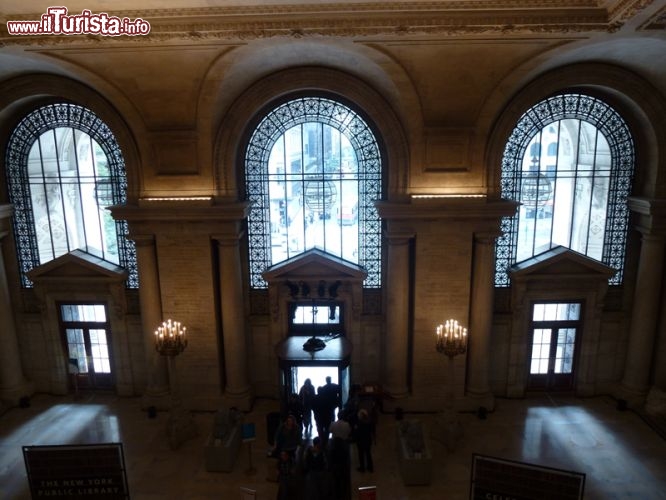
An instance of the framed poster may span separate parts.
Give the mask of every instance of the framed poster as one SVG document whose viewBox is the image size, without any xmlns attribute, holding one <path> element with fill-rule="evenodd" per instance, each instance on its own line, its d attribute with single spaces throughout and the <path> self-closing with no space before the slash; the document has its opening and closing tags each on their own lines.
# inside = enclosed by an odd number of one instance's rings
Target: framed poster
<svg viewBox="0 0 666 500">
<path fill-rule="evenodd" d="M 581 473 L 493 457 L 473 454 L 470 500 L 486 500 L 490 498 L 509 498 L 513 500 L 582 500 L 584 491 L 585 475 Z"/>
<path fill-rule="evenodd" d="M 23 446 L 23 452 L 32 498 L 58 497 L 74 500 L 94 499 L 119 500 L 129 499 L 129 495 L 122 444 L 117 442 L 108 444 L 37 446 Z"/>
</svg>

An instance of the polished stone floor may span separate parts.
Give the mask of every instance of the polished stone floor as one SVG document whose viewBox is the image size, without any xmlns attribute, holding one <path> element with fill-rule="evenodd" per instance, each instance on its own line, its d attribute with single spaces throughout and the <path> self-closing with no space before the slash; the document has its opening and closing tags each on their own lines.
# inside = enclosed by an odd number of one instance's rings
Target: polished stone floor
<svg viewBox="0 0 666 500">
<path fill-rule="evenodd" d="M 420 499 L 469 499 L 472 458 L 473 453 L 585 473 L 585 499 L 666 499 L 666 441 L 633 411 L 617 411 L 616 402 L 607 396 L 585 399 L 540 395 L 521 400 L 498 399 L 494 412 L 481 419 L 472 413 L 457 416 L 464 435 L 452 451 L 439 441 L 431 441 L 433 458 L 432 479 L 430 486 L 405 486 L 398 467 L 396 447 L 396 421 L 393 414 L 380 414 L 377 443 L 374 449 L 375 473 L 356 472 L 356 454 L 352 454 L 352 486 L 354 491 L 363 486 L 377 486 L 377 498 L 385 500 Z M 277 485 L 273 480 L 275 461 L 267 457 L 266 415 L 277 408 L 276 401 L 258 400 L 244 421 L 256 423 L 257 438 L 251 446 L 244 444 L 232 473 L 207 472 L 204 466 L 203 446 L 213 421 L 213 413 L 197 413 L 193 416 L 200 433 L 175 451 L 170 449 L 165 436 L 166 412 L 151 418 L 140 407 L 140 400 L 91 393 L 78 398 L 37 395 L 32 398 L 29 407 L 11 409 L 0 416 L 0 499 L 30 499 L 22 446 L 122 442 L 130 495 L 134 500 L 171 499 L 241 499 L 240 487 L 255 489 L 257 499 L 276 499 Z M 405 414 L 405 420 L 420 420 L 428 430 L 433 427 L 437 416 L 426 414 Z"/>
</svg>

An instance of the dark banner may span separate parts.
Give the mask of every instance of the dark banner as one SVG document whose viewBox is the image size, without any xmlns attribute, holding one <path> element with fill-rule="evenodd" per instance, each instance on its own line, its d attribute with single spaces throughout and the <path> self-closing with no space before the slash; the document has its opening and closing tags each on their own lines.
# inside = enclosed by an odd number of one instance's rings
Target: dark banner
<svg viewBox="0 0 666 500">
<path fill-rule="evenodd" d="M 520 462 L 473 454 L 470 500 L 581 500 L 583 497 L 585 474 Z"/>
<path fill-rule="evenodd" d="M 33 499 L 54 498 L 63 498 L 79 500 L 88 499 L 129 499 L 129 494 L 122 446 L 121 442 L 108 444 L 43 446 L 24 446 L 23 451 L 27 474 Z"/>
</svg>

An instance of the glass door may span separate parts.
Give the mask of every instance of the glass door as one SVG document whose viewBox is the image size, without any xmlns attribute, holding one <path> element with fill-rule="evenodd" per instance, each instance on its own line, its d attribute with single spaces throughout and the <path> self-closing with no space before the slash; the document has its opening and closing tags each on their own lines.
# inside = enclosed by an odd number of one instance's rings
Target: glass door
<svg viewBox="0 0 666 500">
<path fill-rule="evenodd" d="M 110 389 L 114 386 L 111 362 L 109 331 L 105 306 L 100 304 L 61 304 L 60 309 L 60 317 L 64 343 L 65 343 L 72 389 Z"/>
<path fill-rule="evenodd" d="M 581 303 L 538 303 L 533 305 L 532 326 L 531 358 L 528 385 L 528 389 L 541 389 L 546 390 L 569 389 L 573 387 L 574 377 L 576 348 L 579 335 L 581 310 Z"/>
</svg>

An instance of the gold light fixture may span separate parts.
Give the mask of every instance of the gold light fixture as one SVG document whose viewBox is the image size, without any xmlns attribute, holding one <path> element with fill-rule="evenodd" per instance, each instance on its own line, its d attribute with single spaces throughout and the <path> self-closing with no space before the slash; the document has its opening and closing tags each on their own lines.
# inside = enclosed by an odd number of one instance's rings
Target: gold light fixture
<svg viewBox="0 0 666 500">
<path fill-rule="evenodd" d="M 175 356 L 183 352 L 187 345 L 186 328 L 180 322 L 169 319 L 162 323 L 162 325 L 155 330 L 155 346 L 157 351 L 164 356 Z"/>
<path fill-rule="evenodd" d="M 465 353 L 467 349 L 467 329 L 460 325 L 458 321 L 453 319 L 449 319 L 443 324 L 436 326 L 436 348 L 438 352 L 446 354 L 450 359 L 457 355 Z"/>
<path fill-rule="evenodd" d="M 180 396 L 179 383 L 176 368 L 176 357 L 186 349 L 188 343 L 186 329 L 180 322 L 169 319 L 162 323 L 155 331 L 155 346 L 158 353 L 167 358 L 171 398 L 171 406 L 167 426 L 167 435 L 170 448 L 174 450 L 179 448 L 182 443 L 198 434 L 198 429 L 189 411 L 184 408 Z"/>
</svg>

